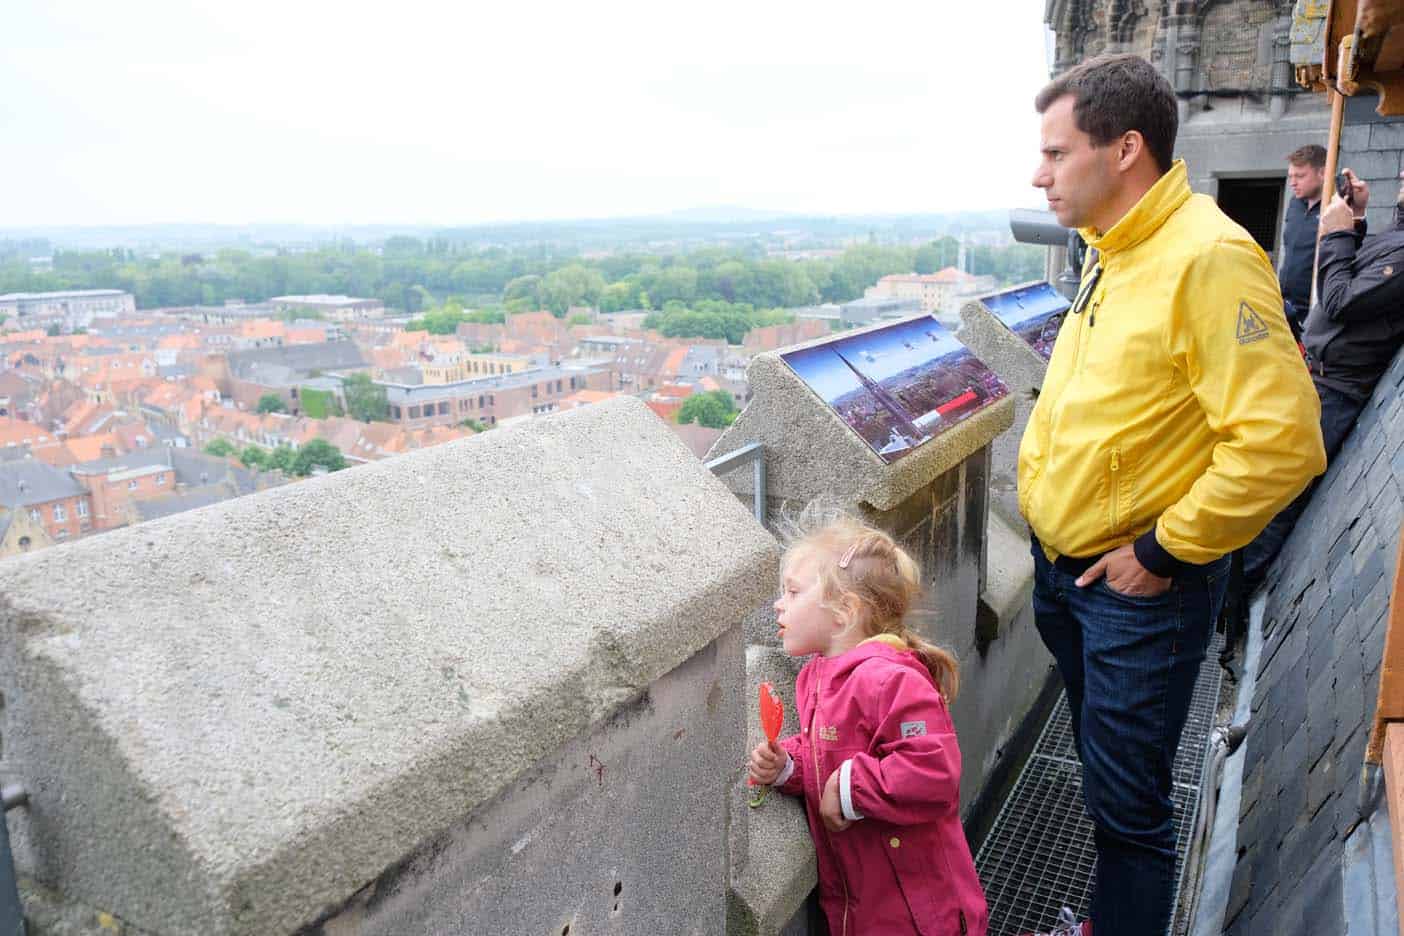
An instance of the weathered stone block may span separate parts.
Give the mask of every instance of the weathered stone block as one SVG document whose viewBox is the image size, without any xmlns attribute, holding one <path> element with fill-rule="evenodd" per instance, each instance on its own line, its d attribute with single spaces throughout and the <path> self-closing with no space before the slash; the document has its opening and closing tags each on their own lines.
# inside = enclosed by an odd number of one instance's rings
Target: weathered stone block
<svg viewBox="0 0 1404 936">
<path fill-rule="evenodd" d="M 771 792 L 760 807 L 746 812 L 749 827 L 748 848 L 734 862 L 728 936 L 775 936 L 799 913 L 817 881 L 816 859 L 801 799 Z M 792 660 L 781 650 L 751 645 L 746 652 L 748 715 L 747 751 L 765 739 L 758 718 L 757 689 L 762 682 L 771 682 L 785 705 L 786 718 L 782 738 L 799 730 L 794 693 L 795 674 Z M 737 802 L 749 795 L 742 777 L 736 788 Z"/>
<path fill-rule="evenodd" d="M 1398 150 L 1377 151 L 1373 150 L 1351 154 L 1349 161 L 1341 159 L 1341 168 L 1351 168 L 1358 178 L 1371 179 L 1384 179 L 1397 178 L 1400 165 L 1400 154 Z M 1383 197 L 1381 204 L 1388 204 L 1388 194 L 1377 192 L 1372 184 L 1371 204 Z"/>
<path fill-rule="evenodd" d="M 519 780 L 556 762 L 567 745 L 639 706 L 648 689 L 737 626 L 773 590 L 777 545 L 740 504 L 643 405 L 631 398 L 543 419 L 0 563 L 0 685 L 5 686 L 3 776 L 30 789 L 31 806 L 8 814 L 21 871 L 73 899 L 158 933 L 273 934 L 303 927 L 472 818 Z M 675 868 L 722 905 L 727 881 L 709 862 L 710 880 L 691 880 L 689 862 Z M 713 811 L 721 816 L 723 774 L 718 772 Z M 667 772 L 636 782 L 667 785 Z"/>
<path fill-rule="evenodd" d="M 1404 149 L 1404 125 L 1397 122 L 1376 122 L 1368 125 L 1369 129 L 1370 148 L 1377 150 L 1399 150 Z"/>
<path fill-rule="evenodd" d="M 1342 130 L 1340 141 L 1341 151 L 1363 151 L 1370 147 L 1371 128 L 1369 124 L 1361 125 L 1346 126 Z"/>
<path fill-rule="evenodd" d="M 406 934 L 618 933 L 711 936 L 725 932 L 727 907 L 722 895 L 728 878 L 727 830 L 748 811 L 732 781 L 741 768 L 745 737 L 738 697 L 723 705 L 724 685 L 743 681 L 742 635 L 739 625 L 656 681 L 587 736 L 572 741 L 471 814 L 425 844 L 326 919 L 312 936 L 400 936 Z"/>
</svg>

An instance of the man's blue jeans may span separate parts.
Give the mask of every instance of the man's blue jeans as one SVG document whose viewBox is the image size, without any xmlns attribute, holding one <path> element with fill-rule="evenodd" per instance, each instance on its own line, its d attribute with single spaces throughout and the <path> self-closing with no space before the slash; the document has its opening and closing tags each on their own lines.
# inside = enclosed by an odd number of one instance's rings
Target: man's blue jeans
<svg viewBox="0 0 1404 936">
<path fill-rule="evenodd" d="M 1095 936 L 1160 936 L 1170 922 L 1176 858 L 1172 799 L 1172 767 L 1198 672 L 1225 595 L 1229 564 L 1227 556 L 1177 577 L 1168 592 L 1152 598 L 1124 596 L 1112 590 L 1104 578 L 1082 589 L 1074 583 L 1078 575 L 1052 564 L 1034 542 L 1035 584 L 1033 598 L 1036 626 L 1057 663 L 1065 683 L 1075 741 L 1083 767 L 1083 790 L 1087 811 L 1094 824 L 1098 859 L 1091 914 Z"/>
</svg>

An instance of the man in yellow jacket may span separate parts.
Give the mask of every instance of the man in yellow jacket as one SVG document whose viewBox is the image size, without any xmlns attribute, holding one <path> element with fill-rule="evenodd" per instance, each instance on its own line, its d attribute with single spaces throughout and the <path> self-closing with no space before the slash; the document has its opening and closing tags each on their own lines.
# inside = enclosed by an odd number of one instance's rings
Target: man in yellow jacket
<svg viewBox="0 0 1404 936">
<path fill-rule="evenodd" d="M 1099 855 L 1091 915 L 1097 936 L 1160 936 L 1168 926 L 1174 882 L 1171 768 L 1197 673 L 1224 596 L 1229 553 L 1246 544 L 1325 467 L 1318 399 L 1287 325 L 1276 275 L 1260 247 L 1207 196 L 1191 194 L 1184 163 L 1172 160 L 1177 124 L 1176 99 L 1167 81 L 1143 58 L 1122 54 L 1087 61 L 1054 80 L 1038 96 L 1042 159 L 1034 179 L 1061 224 L 1078 229 L 1091 248 L 1076 301 L 1062 325 L 1041 391 L 1021 443 L 1018 474 L 1020 506 L 1034 534 L 1036 623 L 1064 676 Z"/>
</svg>

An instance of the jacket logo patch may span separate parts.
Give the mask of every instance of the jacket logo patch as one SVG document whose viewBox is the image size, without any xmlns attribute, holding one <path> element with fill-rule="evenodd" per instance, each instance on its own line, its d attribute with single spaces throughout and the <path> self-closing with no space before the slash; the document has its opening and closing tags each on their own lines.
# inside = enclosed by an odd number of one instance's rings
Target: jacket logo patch
<svg viewBox="0 0 1404 936">
<path fill-rule="evenodd" d="M 820 726 L 817 733 L 820 740 L 830 742 L 838 742 L 838 731 L 836 726 L 829 726 Z"/>
<path fill-rule="evenodd" d="M 1265 322 L 1259 314 L 1245 301 L 1241 301 L 1238 311 L 1238 318 L 1236 335 L 1239 345 L 1245 345 L 1268 337 L 1269 332 Z"/>
<path fill-rule="evenodd" d="M 901 737 L 906 737 L 923 736 L 927 734 L 926 722 L 923 720 L 918 721 L 904 722 L 900 723 Z"/>
</svg>

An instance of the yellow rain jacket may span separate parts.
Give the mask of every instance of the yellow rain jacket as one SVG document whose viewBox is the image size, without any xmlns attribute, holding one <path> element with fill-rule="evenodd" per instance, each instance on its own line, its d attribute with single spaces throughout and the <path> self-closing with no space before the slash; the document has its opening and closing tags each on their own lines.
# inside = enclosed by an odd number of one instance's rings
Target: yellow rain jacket
<svg viewBox="0 0 1404 936">
<path fill-rule="evenodd" d="M 1092 557 L 1134 541 L 1138 560 L 1152 573 L 1171 577 L 1186 564 L 1204 564 L 1248 543 L 1325 468 L 1319 399 L 1286 323 L 1277 278 L 1259 245 L 1207 196 L 1191 194 L 1183 161 L 1178 161 L 1108 232 L 1080 231 L 1099 256 L 1084 270 L 1082 311 L 1066 315 L 1044 381 L 1021 443 L 1018 471 L 1019 506 L 1049 556 Z"/>
</svg>

